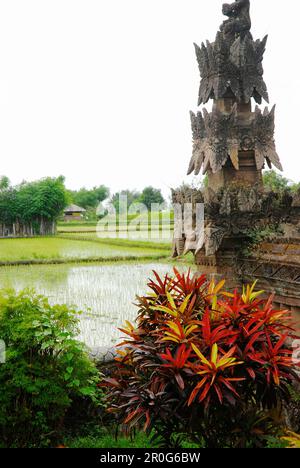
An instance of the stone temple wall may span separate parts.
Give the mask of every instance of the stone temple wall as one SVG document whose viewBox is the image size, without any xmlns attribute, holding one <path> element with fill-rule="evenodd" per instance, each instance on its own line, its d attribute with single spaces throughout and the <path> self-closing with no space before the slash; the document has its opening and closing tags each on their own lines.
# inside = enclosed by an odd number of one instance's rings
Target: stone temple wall
<svg viewBox="0 0 300 468">
<path fill-rule="evenodd" d="M 265 291 L 266 295 L 275 294 L 274 303 L 275 307 L 292 311 L 296 320 L 298 329 L 300 330 L 300 236 L 293 238 L 280 237 L 270 240 L 263 241 L 254 247 L 250 255 L 243 256 L 236 248 L 236 239 L 232 238 L 228 238 L 224 240 L 219 251 L 214 256 L 206 257 L 204 251 L 198 253 L 195 258 L 199 271 L 204 272 L 214 277 L 221 278 L 226 278 L 228 287 L 232 289 L 238 285 L 249 284 L 256 280 L 258 281 L 257 288 Z"/>
</svg>

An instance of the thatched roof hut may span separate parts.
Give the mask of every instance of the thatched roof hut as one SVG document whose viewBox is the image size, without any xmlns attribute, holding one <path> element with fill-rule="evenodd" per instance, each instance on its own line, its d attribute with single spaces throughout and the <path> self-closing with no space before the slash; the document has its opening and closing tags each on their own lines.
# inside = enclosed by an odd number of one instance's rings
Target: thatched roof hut
<svg viewBox="0 0 300 468">
<path fill-rule="evenodd" d="M 70 204 L 72 205 L 67 206 L 64 211 L 64 220 L 67 221 L 77 220 L 81 220 L 86 212 L 86 210 L 85 209 L 74 204 Z"/>
</svg>

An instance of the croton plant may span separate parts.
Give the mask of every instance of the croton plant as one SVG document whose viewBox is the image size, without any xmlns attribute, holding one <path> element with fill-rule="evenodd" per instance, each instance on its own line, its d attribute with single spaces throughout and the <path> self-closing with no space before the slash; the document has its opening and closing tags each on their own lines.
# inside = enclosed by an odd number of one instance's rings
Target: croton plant
<svg viewBox="0 0 300 468">
<path fill-rule="evenodd" d="M 298 364 L 293 358 L 292 342 L 296 337 L 289 311 L 275 309 L 272 304 L 273 296 L 266 299 L 262 297 L 262 291 L 255 291 L 255 285 L 244 287 L 243 291 L 225 292 L 225 280 L 219 283 L 211 282 L 204 275 L 196 277 L 189 272 L 183 275 L 175 268 L 173 276 L 167 274 L 162 278 L 154 271 L 154 278 L 147 283 L 151 292 L 143 297 L 138 297 L 138 314 L 135 326 L 129 323 L 121 331 L 128 337 L 119 345 L 117 361 L 111 376 L 104 383 L 108 388 L 108 411 L 115 413 L 117 420 L 128 432 L 143 427 L 146 432 L 160 438 L 167 447 L 177 445 L 182 434 L 208 447 L 261 447 L 265 445 L 267 436 L 276 432 L 278 425 L 282 403 L 290 398 L 289 389 L 298 378 L 297 368 Z"/>
</svg>

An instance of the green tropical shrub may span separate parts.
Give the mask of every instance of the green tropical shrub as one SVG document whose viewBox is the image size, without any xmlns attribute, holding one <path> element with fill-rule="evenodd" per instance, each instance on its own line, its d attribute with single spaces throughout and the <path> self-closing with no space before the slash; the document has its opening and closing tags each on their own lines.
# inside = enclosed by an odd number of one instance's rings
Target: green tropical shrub
<svg viewBox="0 0 300 468">
<path fill-rule="evenodd" d="M 78 332 L 78 319 L 75 311 L 64 305 L 51 306 L 47 299 L 30 291 L 17 292 L 11 291 L 0 291 L 0 338 L 6 343 L 6 362 L 0 365 L 0 444 L 7 447 L 40 447 L 55 443 L 64 424 L 67 411 L 71 408 L 73 402 L 91 402 L 96 406 L 100 404 L 99 377 L 98 371 L 90 360 L 83 345 L 75 339 Z"/>
<path fill-rule="evenodd" d="M 289 312 L 275 309 L 272 304 L 273 297 L 266 299 L 260 298 L 262 291 L 255 291 L 255 285 L 246 287 L 241 294 L 236 290 L 232 293 L 224 291 L 225 280 L 216 285 L 203 276 L 197 278 L 182 274 L 175 269 L 174 278 L 167 275 L 162 279 L 155 273 L 156 279 L 149 282 L 151 293 L 139 299 L 139 310 L 136 327 L 128 323 L 123 331 L 128 337 L 120 349 L 115 372 L 104 383 L 110 390 L 108 397 L 109 410 L 128 431 L 144 428 L 147 434 L 154 433 L 157 440 L 165 447 L 179 446 L 181 436 L 187 436 L 208 448 L 229 447 L 266 447 L 270 436 L 276 437 L 280 423 L 280 407 L 283 401 L 290 399 L 290 385 L 298 379 L 297 363 L 293 361 L 291 341 L 294 336 Z"/>
</svg>

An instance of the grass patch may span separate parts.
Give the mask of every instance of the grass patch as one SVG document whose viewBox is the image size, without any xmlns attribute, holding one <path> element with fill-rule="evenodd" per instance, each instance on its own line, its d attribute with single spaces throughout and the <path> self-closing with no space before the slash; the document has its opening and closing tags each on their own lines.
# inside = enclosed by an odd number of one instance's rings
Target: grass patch
<svg viewBox="0 0 300 468">
<path fill-rule="evenodd" d="M 96 242 L 105 245 L 143 249 L 147 249 L 162 250 L 166 251 L 167 249 L 170 253 L 171 247 L 170 239 L 165 241 L 165 242 L 150 240 L 149 241 L 143 240 L 126 239 L 116 238 L 99 238 L 96 233 L 84 234 L 76 233 L 78 234 L 61 234 L 57 237 L 64 239 L 77 240 L 81 241 Z"/>
<path fill-rule="evenodd" d="M 58 227 L 68 227 L 72 228 L 77 227 L 91 227 L 95 228 L 96 224 L 96 222 L 94 221 L 68 221 L 70 222 L 59 221 L 58 223 Z"/>
<path fill-rule="evenodd" d="M 169 256 L 169 247 L 167 246 L 164 250 L 155 248 L 150 245 L 127 245 L 121 242 L 114 245 L 110 242 L 96 242 L 92 240 L 74 239 L 55 237 L 37 237 L 39 238 L 16 239 L 0 239 L 0 264 L 14 263 L 18 262 L 22 263 L 30 262 L 34 263 L 45 262 L 59 262 L 90 261 L 102 261 L 110 258 L 117 261 L 123 260 L 127 258 L 138 259 L 136 258 L 152 259 Z"/>
<path fill-rule="evenodd" d="M 149 440 L 144 433 L 139 433 L 133 438 L 128 438 L 121 436 L 116 439 L 113 433 L 107 429 L 103 428 L 94 428 L 88 433 L 83 435 L 71 436 L 64 438 L 63 445 L 69 448 L 90 448 L 94 449 L 98 448 L 151 448 L 151 444 Z"/>
<path fill-rule="evenodd" d="M 116 431 L 111 427 L 98 426 L 94 423 L 81 427 L 80 431 L 74 434 L 66 434 L 63 440 L 63 445 L 69 448 L 91 448 L 95 449 L 104 448 L 155 448 L 151 441 L 151 437 L 147 437 L 144 432 L 137 432 L 133 437 L 129 438 L 121 434 L 116 437 Z M 199 446 L 188 440 L 184 440 L 182 444 L 182 448 L 199 448 Z"/>
<path fill-rule="evenodd" d="M 162 213 L 147 213 L 139 216 L 135 215 L 121 216 L 116 219 L 111 217 L 106 217 L 104 222 L 111 223 L 112 227 L 116 221 L 117 231 L 123 232 L 137 227 L 142 231 L 151 231 L 150 225 L 154 226 L 161 231 L 171 228 L 171 231 L 174 227 L 174 213 L 164 212 Z M 58 232 L 96 232 L 97 228 L 97 221 L 76 221 L 66 222 L 60 221 L 57 228 Z"/>
</svg>

